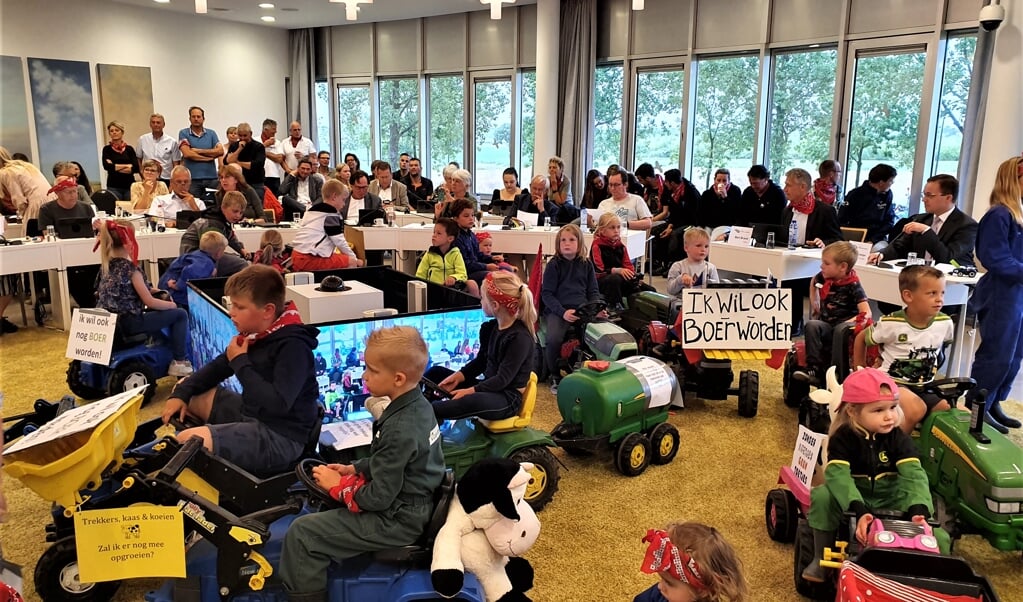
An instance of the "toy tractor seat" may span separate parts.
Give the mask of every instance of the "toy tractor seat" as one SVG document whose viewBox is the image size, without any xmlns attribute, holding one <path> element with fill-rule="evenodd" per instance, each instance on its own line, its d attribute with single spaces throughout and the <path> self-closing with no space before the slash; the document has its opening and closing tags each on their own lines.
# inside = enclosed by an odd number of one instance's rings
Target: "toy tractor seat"
<svg viewBox="0 0 1023 602">
<path fill-rule="evenodd" d="M 505 433 L 524 429 L 530 425 L 533 411 L 536 403 L 538 378 L 535 372 L 531 372 L 523 396 L 521 409 L 517 415 L 508 418 L 493 420 L 477 419 L 478 423 L 492 433 Z"/>
<path fill-rule="evenodd" d="M 454 473 L 451 469 L 447 469 L 444 474 L 440 485 L 434 493 L 434 508 L 429 521 L 422 535 L 415 544 L 378 551 L 374 553 L 374 559 L 381 562 L 397 564 L 411 563 L 415 565 L 428 565 L 432 559 L 432 547 L 437 534 L 446 522 L 449 508 L 455 492 L 455 480 Z"/>
</svg>

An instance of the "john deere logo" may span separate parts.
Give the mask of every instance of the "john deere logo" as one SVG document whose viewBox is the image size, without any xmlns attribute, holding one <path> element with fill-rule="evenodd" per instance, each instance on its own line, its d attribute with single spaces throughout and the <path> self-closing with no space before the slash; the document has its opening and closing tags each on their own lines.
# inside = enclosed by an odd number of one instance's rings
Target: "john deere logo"
<svg viewBox="0 0 1023 602">
<path fill-rule="evenodd" d="M 908 340 L 908 335 L 906 334 L 899 334 L 898 337 L 898 342 L 903 343 L 907 342 Z"/>
<path fill-rule="evenodd" d="M 888 463 L 888 456 L 886 451 L 881 451 L 878 455 L 879 461 L 884 464 Z"/>
</svg>

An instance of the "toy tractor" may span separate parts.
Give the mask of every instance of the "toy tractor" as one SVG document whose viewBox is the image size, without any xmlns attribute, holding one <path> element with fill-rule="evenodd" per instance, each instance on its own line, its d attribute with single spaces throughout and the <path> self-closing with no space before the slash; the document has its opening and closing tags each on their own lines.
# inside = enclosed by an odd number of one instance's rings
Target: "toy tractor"
<svg viewBox="0 0 1023 602">
<path fill-rule="evenodd" d="M 557 378 L 570 373 L 587 360 L 603 360 L 612 361 L 634 356 L 640 353 L 636 340 L 630 332 L 615 322 L 602 319 L 597 316 L 607 308 L 606 302 L 598 301 L 582 305 L 576 309 L 576 315 L 579 319 L 568 332 L 562 345 L 558 370 L 561 374 Z M 543 349 L 546 334 L 543 320 L 540 320 L 541 328 L 537 336 L 540 340 L 536 352 L 536 373 L 541 377 L 546 376 Z"/>
<path fill-rule="evenodd" d="M 563 420 L 552 432 L 551 436 L 557 444 L 571 454 L 590 454 L 609 449 L 613 451 L 616 470 L 627 476 L 638 476 L 651 464 L 666 464 L 672 461 L 678 452 L 680 438 L 677 429 L 667 421 L 670 407 L 681 403 L 681 397 L 674 371 L 662 362 L 653 358 L 638 356 L 615 362 L 589 361 L 561 381 L 557 396 L 559 410 Z"/>
</svg>

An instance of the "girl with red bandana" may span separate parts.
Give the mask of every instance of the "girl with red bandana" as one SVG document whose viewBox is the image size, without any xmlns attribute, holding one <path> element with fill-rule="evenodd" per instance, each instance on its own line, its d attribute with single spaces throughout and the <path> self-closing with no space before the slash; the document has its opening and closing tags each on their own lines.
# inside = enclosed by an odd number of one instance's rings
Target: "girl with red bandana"
<svg viewBox="0 0 1023 602">
<path fill-rule="evenodd" d="M 715 528 L 698 523 L 687 522 L 669 524 L 665 530 L 650 529 L 642 541 L 649 544 L 640 570 L 645 573 L 659 575 L 659 582 L 634 598 L 634 602 L 743 602 L 751 598 L 740 560 L 732 547 Z"/>
</svg>

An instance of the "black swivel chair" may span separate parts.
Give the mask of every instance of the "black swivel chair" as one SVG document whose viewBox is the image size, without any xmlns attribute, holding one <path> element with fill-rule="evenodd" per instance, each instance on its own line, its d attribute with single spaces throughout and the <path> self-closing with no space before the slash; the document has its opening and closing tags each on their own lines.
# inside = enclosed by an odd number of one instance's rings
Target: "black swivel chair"
<svg viewBox="0 0 1023 602">
<path fill-rule="evenodd" d="M 93 193 L 91 197 L 97 211 L 104 211 L 110 216 L 116 215 L 116 207 L 117 197 L 112 193 L 105 189 L 101 189 Z"/>
</svg>

